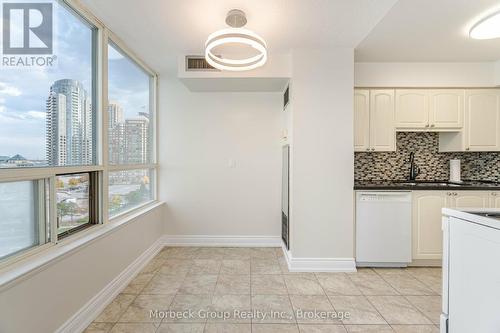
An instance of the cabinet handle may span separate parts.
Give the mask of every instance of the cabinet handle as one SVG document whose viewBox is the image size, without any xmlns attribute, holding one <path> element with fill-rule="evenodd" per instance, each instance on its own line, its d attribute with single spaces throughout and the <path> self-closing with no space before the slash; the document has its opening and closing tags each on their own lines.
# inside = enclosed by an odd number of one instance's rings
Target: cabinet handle
<svg viewBox="0 0 500 333">
<path fill-rule="evenodd" d="M 492 195 L 493 196 L 497 196 L 497 193 L 493 192 Z"/>
<path fill-rule="evenodd" d="M 370 149 L 373 151 L 375 151 L 375 148 Z"/>
<path fill-rule="evenodd" d="M 470 149 L 470 147 L 468 147 L 467 146 L 466 151 L 469 151 Z"/>
<path fill-rule="evenodd" d="M 451 196 L 451 192 L 447 192 L 447 196 Z"/>
<path fill-rule="evenodd" d="M 458 193 L 456 192 L 453 193 L 454 196 L 458 196 Z"/>
<path fill-rule="evenodd" d="M 432 124 L 429 126 L 434 127 L 435 127 L 435 124 Z"/>
<path fill-rule="evenodd" d="M 426 124 L 425 127 L 429 127 L 429 124 Z"/>
<path fill-rule="evenodd" d="M 366 151 L 370 151 L 370 148 L 366 148 Z"/>
</svg>

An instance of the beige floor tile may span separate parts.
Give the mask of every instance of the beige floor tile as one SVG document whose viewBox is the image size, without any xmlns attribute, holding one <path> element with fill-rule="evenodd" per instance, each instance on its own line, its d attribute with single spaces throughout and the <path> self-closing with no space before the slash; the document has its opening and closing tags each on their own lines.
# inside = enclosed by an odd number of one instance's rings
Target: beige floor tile
<svg viewBox="0 0 500 333">
<path fill-rule="evenodd" d="M 173 299 L 174 295 L 147 295 L 143 294 L 138 296 L 131 304 L 119 319 L 119 322 L 161 322 L 162 318 L 155 317 L 151 315 L 150 311 L 164 311 L 168 309 Z"/>
<path fill-rule="evenodd" d="M 439 333 L 439 328 L 433 325 L 392 325 L 393 330 L 397 333 Z"/>
<path fill-rule="evenodd" d="M 343 312 L 350 315 L 341 321 L 345 324 L 387 324 L 387 323 L 373 306 L 368 301 L 365 296 L 329 296 L 330 301 L 337 312 Z"/>
<path fill-rule="evenodd" d="M 226 250 L 225 248 L 213 247 L 207 247 L 203 248 L 199 248 L 199 249 L 196 253 L 195 258 L 198 259 L 218 259 L 222 260 L 225 256 Z"/>
<path fill-rule="evenodd" d="M 251 324 L 244 324 L 224 323 L 207 323 L 205 329 L 204 333 L 251 333 Z"/>
<path fill-rule="evenodd" d="M 251 262 L 251 274 L 281 274 L 281 269 L 280 267 L 277 259 L 252 259 Z"/>
<path fill-rule="evenodd" d="M 264 295 L 284 295 L 288 294 L 286 286 L 282 275 L 251 275 L 251 290 L 252 294 L 257 295 L 259 294 Z"/>
<path fill-rule="evenodd" d="M 205 323 L 207 320 L 206 315 L 210 309 L 212 301 L 212 295 L 183 295 L 177 294 L 174 298 L 169 309 L 172 310 L 162 322 L 190 322 Z"/>
<path fill-rule="evenodd" d="M 139 273 L 129 284 L 123 291 L 122 293 L 135 294 L 139 294 L 152 278 L 154 274 L 155 273 Z"/>
<path fill-rule="evenodd" d="M 441 295 L 442 293 L 442 279 L 441 274 L 442 270 L 441 268 L 421 267 L 412 267 L 407 269 L 408 273 L 434 291 L 436 294 Z"/>
<path fill-rule="evenodd" d="M 298 327 L 296 324 L 252 324 L 252 333 L 297 333 L 299 332 Z"/>
<path fill-rule="evenodd" d="M 184 280 L 178 291 L 179 294 L 211 294 L 214 292 L 217 281 L 218 276 L 213 274 L 209 275 L 188 275 Z"/>
<path fill-rule="evenodd" d="M 298 323 L 334 323 L 341 324 L 340 320 L 338 319 L 335 311 L 326 295 L 319 296 L 317 295 L 290 295 L 290 299 Z"/>
<path fill-rule="evenodd" d="M 251 257 L 251 248 L 239 247 L 230 248 L 232 247 L 228 248 L 225 248 L 224 260 L 225 259 L 230 259 L 249 260 Z"/>
<path fill-rule="evenodd" d="M 180 276 L 176 275 L 172 275 L 156 274 L 145 287 L 142 291 L 143 294 L 173 294 L 177 293 L 182 283 L 184 278 Z"/>
<path fill-rule="evenodd" d="M 426 286 L 421 282 L 416 279 L 409 274 L 403 271 L 403 273 L 386 273 L 381 277 L 397 291 L 402 295 L 436 295 L 436 293 Z"/>
<path fill-rule="evenodd" d="M 345 333 L 347 332 L 343 325 L 327 324 L 299 324 L 299 329 L 300 333 Z"/>
<path fill-rule="evenodd" d="M 103 311 L 94 321 L 97 322 L 117 322 L 121 315 L 125 312 L 128 307 L 133 301 L 137 295 L 127 294 L 119 294 Z"/>
<path fill-rule="evenodd" d="M 442 307 L 441 296 L 405 296 L 410 302 L 413 305 L 435 324 L 440 324 L 440 318 Z"/>
<path fill-rule="evenodd" d="M 277 249 L 273 248 L 262 247 L 260 248 L 250 248 L 250 250 L 251 258 L 260 259 L 277 259 L 276 250 Z"/>
<path fill-rule="evenodd" d="M 205 324 L 201 323 L 163 323 L 159 328 L 156 333 L 203 333 L 204 331 Z"/>
<path fill-rule="evenodd" d="M 141 273 L 156 273 L 163 265 L 165 260 L 160 258 L 154 258 L 142 269 Z"/>
<path fill-rule="evenodd" d="M 345 325 L 345 327 L 349 333 L 394 333 L 390 325 Z"/>
<path fill-rule="evenodd" d="M 251 323 L 251 318 L 247 316 L 245 318 L 237 313 L 250 313 L 251 309 L 251 300 L 250 295 L 229 295 L 214 295 L 212 299 L 212 303 L 210 309 L 212 313 L 216 314 L 214 318 L 208 318 L 208 322 L 242 323 Z"/>
<path fill-rule="evenodd" d="M 170 259 L 165 259 L 164 263 L 160 269 L 159 268 L 159 273 L 162 274 L 171 275 L 186 276 L 193 266 L 195 261 L 191 259 L 186 259 L 168 258 Z"/>
<path fill-rule="evenodd" d="M 107 323 L 99 322 L 101 323 L 95 322 L 93 322 L 87 327 L 83 333 L 107 333 L 111 330 L 114 325 L 114 323 Z"/>
<path fill-rule="evenodd" d="M 258 312 L 268 315 L 264 318 L 256 318 L 252 319 L 252 323 L 288 323 L 295 322 L 292 305 L 291 305 L 289 297 L 286 295 L 252 295 L 252 310 L 255 311 L 260 311 Z M 285 315 L 276 315 L 276 313 L 282 313 Z M 272 311 L 275 315 L 270 315 Z"/>
<path fill-rule="evenodd" d="M 316 276 L 320 284 L 327 295 L 343 295 L 347 296 L 354 295 L 361 295 L 361 291 L 360 291 L 349 277 L 344 273 L 317 273 Z"/>
<path fill-rule="evenodd" d="M 197 251 L 200 249 L 197 247 L 166 247 L 160 252 L 159 257 L 165 259 L 169 259 L 173 258 L 180 259 L 193 259 L 196 257 Z"/>
<path fill-rule="evenodd" d="M 222 261 L 217 259 L 196 259 L 194 260 L 193 260 L 191 269 L 190 269 L 188 274 L 219 274 L 221 267 Z"/>
<path fill-rule="evenodd" d="M 222 259 L 222 264 L 220 272 L 220 274 L 250 274 L 250 260 L 236 259 L 224 259 L 223 261 Z"/>
<path fill-rule="evenodd" d="M 250 294 L 250 275 L 224 275 L 222 274 L 218 276 L 217 284 L 215 290 L 215 294 L 243 294 L 247 295 Z"/>
<path fill-rule="evenodd" d="M 347 275 L 358 289 L 360 290 L 363 295 L 398 295 L 398 292 L 390 285 L 377 274 L 370 270 L 361 270 L 356 273 L 351 273 L 347 274 Z"/>
<path fill-rule="evenodd" d="M 369 302 L 373 305 L 389 324 L 431 324 L 431 322 L 425 317 L 402 296 L 367 296 Z"/>
<path fill-rule="evenodd" d="M 314 275 L 284 275 L 285 284 L 290 295 L 326 295 L 323 289 L 319 283 Z"/>
<path fill-rule="evenodd" d="M 110 332 L 113 333 L 155 333 L 155 332 L 157 328 L 154 324 L 148 323 L 117 323 L 112 329 Z"/>
</svg>

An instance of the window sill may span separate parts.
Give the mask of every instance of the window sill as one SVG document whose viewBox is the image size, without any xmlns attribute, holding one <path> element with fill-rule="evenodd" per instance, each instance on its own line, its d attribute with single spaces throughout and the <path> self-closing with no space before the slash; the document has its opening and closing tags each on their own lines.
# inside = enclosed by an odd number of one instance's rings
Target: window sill
<svg viewBox="0 0 500 333">
<path fill-rule="evenodd" d="M 4 267 L 0 271 L 0 291 L 7 289 L 34 274 L 46 268 L 71 253 L 88 245 L 102 237 L 121 228 L 136 218 L 164 204 L 164 202 L 154 201 L 138 209 L 133 211 L 109 222 L 105 224 L 95 225 L 80 233 L 62 240 L 56 244 L 46 244 L 47 248 L 41 249 L 35 253 Z"/>
</svg>

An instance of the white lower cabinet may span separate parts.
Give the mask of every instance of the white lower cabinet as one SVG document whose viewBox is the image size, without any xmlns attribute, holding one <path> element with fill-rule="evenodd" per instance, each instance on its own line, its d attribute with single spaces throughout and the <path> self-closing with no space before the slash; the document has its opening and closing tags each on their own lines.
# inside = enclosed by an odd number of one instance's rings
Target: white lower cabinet
<svg viewBox="0 0 500 333">
<path fill-rule="evenodd" d="M 418 259 L 440 259 L 442 256 L 442 233 L 441 226 L 442 214 L 441 209 L 450 205 L 451 197 L 444 191 L 413 191 L 412 226 L 412 256 L 413 260 Z"/>
<path fill-rule="evenodd" d="M 426 259 L 442 259 L 442 232 L 441 228 L 442 216 L 441 208 L 479 208 L 500 207 L 500 194 L 495 194 L 498 192 L 482 191 L 413 191 L 412 226 L 412 258 L 417 260 Z"/>
</svg>

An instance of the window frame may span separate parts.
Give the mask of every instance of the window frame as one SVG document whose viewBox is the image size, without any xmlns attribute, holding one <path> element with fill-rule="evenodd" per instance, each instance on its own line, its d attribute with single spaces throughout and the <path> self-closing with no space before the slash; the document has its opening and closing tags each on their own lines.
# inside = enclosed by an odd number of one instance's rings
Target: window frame
<svg viewBox="0 0 500 333">
<path fill-rule="evenodd" d="M 94 165 L 70 166 L 52 166 L 17 168 L 0 168 L 0 182 L 31 180 L 45 180 L 48 191 L 48 198 L 45 198 L 46 204 L 46 229 L 50 230 L 50 239 L 44 244 L 40 244 L 6 257 L 0 261 L 0 269 L 62 243 L 72 242 L 85 235 L 87 231 L 91 230 L 127 217 L 158 202 L 158 166 L 157 159 L 158 149 L 157 145 L 158 133 L 157 111 L 158 105 L 158 75 L 149 66 L 133 53 L 121 39 L 112 32 L 93 14 L 77 0 L 59 0 L 59 6 L 64 6 L 71 13 L 77 15 L 96 30 L 92 37 L 93 53 L 92 83 L 94 110 Z M 150 118 L 153 123 L 151 130 L 151 160 L 148 164 L 110 165 L 108 155 L 108 54 L 107 49 L 109 40 L 114 44 L 150 76 Z M 57 231 L 56 176 L 73 173 L 85 173 L 94 174 L 95 186 L 95 223 L 63 237 L 59 237 Z M 108 175 L 110 171 L 124 171 L 133 169 L 152 169 L 152 178 L 154 178 L 151 182 L 152 200 L 110 217 L 108 213 L 109 189 Z"/>
</svg>

